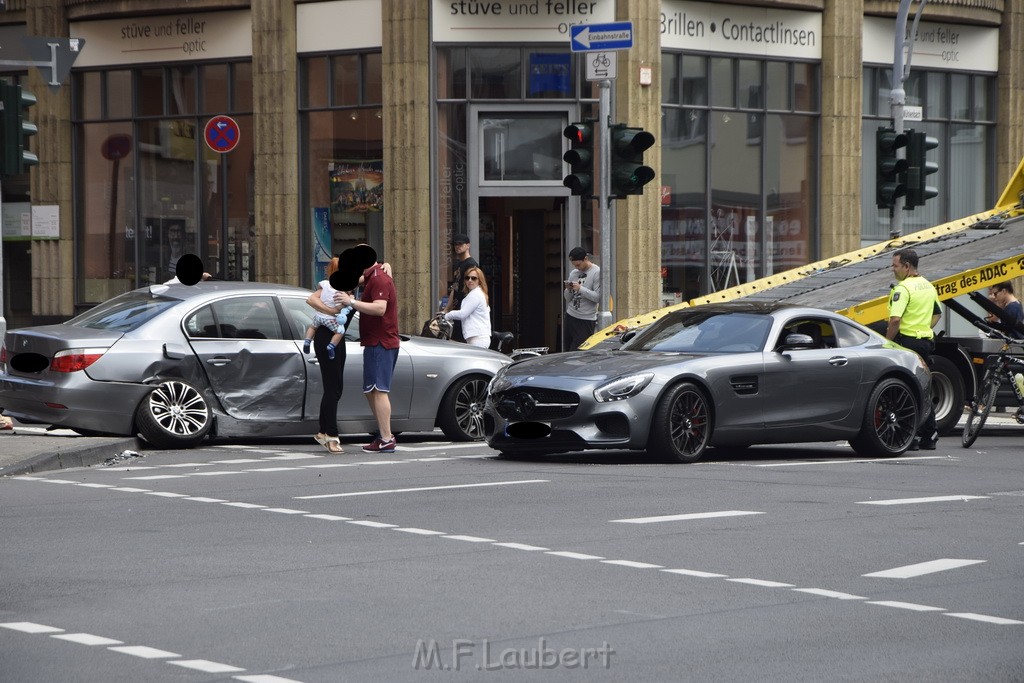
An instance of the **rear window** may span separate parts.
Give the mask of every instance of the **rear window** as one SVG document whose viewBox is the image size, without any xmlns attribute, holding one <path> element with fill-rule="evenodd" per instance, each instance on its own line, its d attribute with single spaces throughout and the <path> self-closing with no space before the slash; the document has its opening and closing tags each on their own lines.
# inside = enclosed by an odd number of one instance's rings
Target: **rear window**
<svg viewBox="0 0 1024 683">
<path fill-rule="evenodd" d="M 165 310 L 179 303 L 179 299 L 154 295 L 146 291 L 134 291 L 120 295 L 101 304 L 85 313 L 70 320 L 68 324 L 78 327 L 125 332 L 133 331 Z"/>
</svg>

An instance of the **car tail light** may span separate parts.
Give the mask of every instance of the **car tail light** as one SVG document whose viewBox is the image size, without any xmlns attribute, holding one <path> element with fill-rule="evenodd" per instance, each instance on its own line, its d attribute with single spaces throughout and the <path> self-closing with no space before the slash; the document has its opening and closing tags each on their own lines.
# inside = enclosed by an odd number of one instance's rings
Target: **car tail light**
<svg viewBox="0 0 1024 683">
<path fill-rule="evenodd" d="M 52 372 L 74 372 L 83 370 L 91 365 L 99 359 L 107 349 L 103 348 L 92 348 L 90 349 L 70 349 L 57 352 L 54 356 L 49 368 Z"/>
</svg>

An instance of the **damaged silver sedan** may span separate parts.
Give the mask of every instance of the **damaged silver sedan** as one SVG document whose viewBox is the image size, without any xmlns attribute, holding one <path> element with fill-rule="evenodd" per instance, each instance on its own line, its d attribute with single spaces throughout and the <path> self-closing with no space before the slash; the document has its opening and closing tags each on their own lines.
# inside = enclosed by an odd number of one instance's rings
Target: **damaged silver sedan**
<svg viewBox="0 0 1024 683">
<path fill-rule="evenodd" d="M 302 351 L 302 339 L 314 311 L 305 303 L 309 290 L 273 284 L 207 281 L 191 287 L 179 284 L 156 285 L 124 293 L 62 324 L 8 330 L 0 356 L 0 407 L 23 423 L 51 424 L 85 434 L 140 435 L 156 448 L 189 448 L 209 437 L 270 437 L 316 433 L 322 386 L 316 356 Z M 503 354 L 458 343 L 403 335 L 391 396 L 393 429 L 397 432 L 424 432 L 438 427 L 453 441 L 477 440 L 483 437 L 482 411 L 488 382 L 509 359 Z M 350 325 L 346 339 L 345 390 L 338 411 L 340 432 L 344 434 L 368 433 L 377 426 L 362 392 L 362 349 L 358 342 L 358 318 Z"/>
</svg>

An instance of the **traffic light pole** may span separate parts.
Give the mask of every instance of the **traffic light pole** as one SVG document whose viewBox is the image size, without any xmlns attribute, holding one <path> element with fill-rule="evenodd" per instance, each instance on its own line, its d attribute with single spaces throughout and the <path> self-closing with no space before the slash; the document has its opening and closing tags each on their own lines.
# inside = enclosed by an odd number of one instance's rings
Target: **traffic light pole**
<svg viewBox="0 0 1024 683">
<path fill-rule="evenodd" d="M 601 286 L 601 298 L 597 324 L 597 329 L 603 329 L 609 326 L 613 321 L 611 309 L 612 295 L 615 285 L 615 261 L 611 222 L 612 217 L 610 191 L 611 160 L 610 131 L 611 119 L 610 102 L 611 80 L 603 80 L 598 83 L 600 92 L 598 129 L 600 168 L 599 196 L 600 220 Z"/>
<path fill-rule="evenodd" d="M 906 30 L 908 13 L 912 0 L 900 0 L 894 34 L 894 50 L 893 71 L 891 80 L 890 107 L 893 128 L 897 136 L 904 134 L 904 111 L 906 96 L 904 86 L 912 55 L 913 41 L 923 9 L 928 0 L 921 0 L 914 21 L 913 30 L 908 40 Z M 900 196 L 895 198 L 893 205 L 890 209 L 890 238 L 900 237 L 902 233 L 904 197 Z M 905 149 L 899 148 L 897 152 L 897 158 L 906 158 Z M 904 66 L 904 55 L 906 47 L 907 61 Z"/>
</svg>

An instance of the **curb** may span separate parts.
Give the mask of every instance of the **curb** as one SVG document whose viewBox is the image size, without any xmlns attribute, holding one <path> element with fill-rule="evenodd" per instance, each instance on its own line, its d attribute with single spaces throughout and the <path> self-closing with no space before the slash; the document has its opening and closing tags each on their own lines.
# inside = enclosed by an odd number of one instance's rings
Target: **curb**
<svg viewBox="0 0 1024 683">
<path fill-rule="evenodd" d="M 101 463 L 119 454 L 127 449 L 138 451 L 144 449 L 144 442 L 137 438 L 103 439 L 103 443 L 96 443 L 78 448 L 66 448 L 31 456 L 19 462 L 0 468 L 0 477 L 71 468 L 86 467 Z"/>
</svg>

